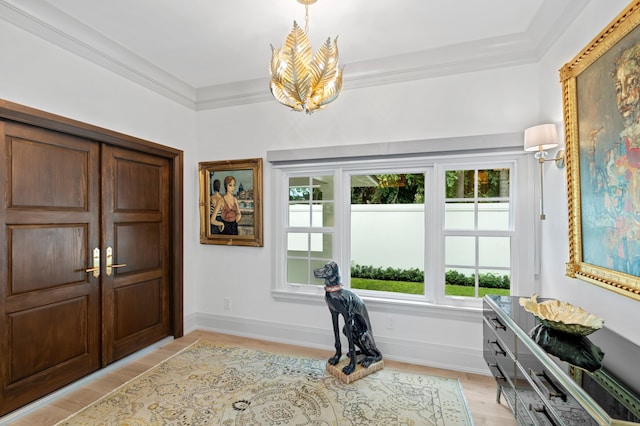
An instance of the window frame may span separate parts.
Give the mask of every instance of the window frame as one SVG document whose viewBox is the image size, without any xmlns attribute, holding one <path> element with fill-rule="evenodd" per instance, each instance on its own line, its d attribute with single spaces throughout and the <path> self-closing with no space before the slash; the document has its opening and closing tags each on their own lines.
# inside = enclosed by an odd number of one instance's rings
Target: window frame
<svg viewBox="0 0 640 426">
<path fill-rule="evenodd" d="M 514 274 L 514 264 L 517 260 L 516 253 L 518 248 L 514 243 L 514 239 L 517 232 L 516 227 L 519 223 L 517 214 L 521 203 L 516 199 L 518 183 L 518 163 L 516 159 L 492 159 L 479 162 L 475 159 L 455 159 L 451 161 L 444 161 L 436 163 L 436 177 L 437 193 L 436 197 L 439 201 L 437 218 L 441 232 L 434 234 L 437 247 L 435 251 L 437 260 L 435 269 L 436 277 L 443 282 L 433 286 L 433 299 L 435 303 L 465 307 L 477 307 L 479 298 L 471 298 L 456 296 L 449 296 L 445 294 L 444 281 L 446 266 L 445 258 L 446 236 L 493 237 L 510 237 L 510 294 L 514 295 Z M 510 170 L 509 199 L 509 223 L 506 230 L 451 229 L 445 228 L 445 215 L 446 203 L 445 184 L 446 172 L 452 170 L 481 170 L 500 169 L 505 168 Z M 474 267 L 478 269 L 478 254 L 476 251 L 476 263 Z M 477 193 L 474 201 L 478 200 Z"/>
<path fill-rule="evenodd" d="M 272 294 L 275 299 L 300 302 L 319 301 L 324 294 L 322 286 L 302 284 L 291 284 L 286 282 L 286 225 L 288 210 L 288 180 L 290 176 L 334 175 L 334 231 L 333 246 L 334 260 L 344 269 L 343 265 L 350 265 L 350 179 L 352 175 L 366 173 L 373 170 L 431 173 L 430 180 L 425 175 L 425 257 L 434 259 L 435 266 L 428 268 L 425 264 L 425 297 L 415 297 L 355 289 L 367 302 L 381 307 L 397 309 L 401 312 L 408 310 L 430 308 L 481 309 L 481 298 L 461 298 L 444 295 L 444 170 L 477 168 L 481 169 L 498 168 L 508 165 L 510 169 L 510 197 L 513 201 L 510 206 L 511 260 L 511 295 L 530 294 L 537 291 L 536 273 L 538 266 L 537 245 L 539 228 L 536 222 L 535 207 L 537 199 L 536 187 L 531 184 L 534 180 L 534 169 L 529 157 L 524 153 L 506 149 L 502 151 L 478 152 L 471 156 L 467 153 L 412 157 L 364 158 L 355 161 L 349 158 L 342 160 L 279 162 L 273 163 L 272 173 L 275 197 L 273 238 L 274 242 L 274 266 Z M 350 288 L 350 273 L 343 270 L 343 285 Z M 432 229 L 440 229 L 432 238 L 426 237 Z M 530 241 L 536 241 L 536 245 L 530 245 Z"/>
<path fill-rule="evenodd" d="M 286 173 L 279 173 L 274 169 L 273 178 L 275 195 L 274 236 L 275 247 L 274 278 L 272 289 L 278 292 L 286 292 L 311 295 L 316 294 L 324 294 L 324 290 L 319 286 L 309 284 L 291 283 L 287 282 L 287 261 L 288 257 L 287 238 L 288 232 L 293 231 L 328 233 L 333 234 L 332 243 L 332 252 L 336 260 L 342 258 L 341 247 L 338 240 L 335 236 L 340 234 L 335 228 L 341 223 L 340 213 L 341 207 L 337 201 L 340 196 L 340 186 L 335 182 L 341 177 L 337 169 L 327 165 L 317 167 L 309 166 L 300 166 L 288 168 Z M 289 227 L 289 177 L 307 177 L 320 175 L 327 176 L 333 176 L 334 184 L 334 225 L 330 227 Z"/>
<path fill-rule="evenodd" d="M 342 201 L 346 207 L 343 234 L 347 244 L 343 248 L 345 259 L 344 265 L 351 265 L 351 177 L 355 175 L 372 174 L 386 174 L 409 173 L 414 174 L 423 173 L 425 177 L 425 186 L 427 182 L 431 182 L 433 173 L 433 162 L 429 161 L 423 162 L 418 161 L 410 166 L 402 165 L 403 161 L 388 161 L 374 168 L 365 164 L 360 167 L 343 168 L 343 186 L 342 191 L 344 195 Z M 416 295 L 360 289 L 352 289 L 362 296 L 366 298 L 377 298 L 393 300 L 426 303 L 432 302 L 427 293 L 427 272 L 425 267 L 425 295 Z M 425 259 L 429 256 L 428 238 L 430 219 L 432 215 L 432 196 L 431 191 L 427 192 L 425 187 L 424 213 L 423 219 L 424 223 L 425 237 L 423 243 L 423 251 Z M 343 284 L 351 289 L 350 275 L 343 272 Z"/>
<path fill-rule="evenodd" d="M 335 255 L 337 246 L 335 235 L 335 225 L 337 221 L 336 216 L 336 189 L 335 181 L 337 173 L 333 170 L 326 173 L 321 172 L 307 173 L 291 173 L 286 175 L 286 187 L 290 189 L 290 179 L 303 177 L 311 179 L 317 177 L 331 176 L 333 179 L 333 197 L 332 201 L 334 210 L 334 225 L 328 226 L 314 226 L 312 218 L 313 214 L 310 210 L 309 226 L 292 226 L 289 221 L 290 219 L 290 212 L 289 207 L 293 204 L 287 199 L 287 208 L 284 216 L 285 222 L 283 239 L 285 240 L 285 244 L 288 244 L 288 233 L 295 233 L 318 234 L 329 234 L 332 236 L 331 241 L 332 246 L 330 251 Z M 290 283 L 285 280 L 284 281 L 288 286 L 293 287 L 313 285 L 314 284 Z M 287 246 L 284 267 L 287 267 L 287 260 L 291 258 L 289 255 Z M 308 204 L 312 209 L 315 200 L 312 196 Z M 307 257 L 308 262 L 313 262 L 313 257 L 310 252 Z M 287 268 L 283 277 L 287 277 Z M 292 203 L 295 205 L 300 205 L 304 203 Z M 298 256 L 299 260 L 304 257 Z M 287 194 L 290 192 L 287 189 Z"/>
</svg>

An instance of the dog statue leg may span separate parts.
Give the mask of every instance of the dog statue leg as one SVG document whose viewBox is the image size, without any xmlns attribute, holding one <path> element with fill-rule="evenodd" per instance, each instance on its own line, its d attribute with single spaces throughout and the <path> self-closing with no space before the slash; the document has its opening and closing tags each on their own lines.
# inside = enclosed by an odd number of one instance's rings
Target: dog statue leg
<svg viewBox="0 0 640 426">
<path fill-rule="evenodd" d="M 349 364 L 342 368 L 342 372 L 347 375 L 351 374 L 355 370 L 357 357 L 356 354 L 354 339 L 353 330 L 354 326 L 354 322 L 353 318 L 345 319 L 345 324 L 344 331 L 347 337 L 349 347 L 349 351 L 348 353 L 350 360 Z"/>
<path fill-rule="evenodd" d="M 338 322 L 339 318 L 339 314 L 337 312 L 331 311 L 332 320 L 333 324 L 334 338 L 335 354 L 327 361 L 331 365 L 336 365 L 339 361 L 342 354 L 341 347 L 340 332 Z"/>
<path fill-rule="evenodd" d="M 377 348 L 373 347 L 370 350 L 369 355 L 364 358 L 360 363 L 364 368 L 367 368 L 372 364 L 381 360 L 382 358 L 382 354 Z"/>
</svg>

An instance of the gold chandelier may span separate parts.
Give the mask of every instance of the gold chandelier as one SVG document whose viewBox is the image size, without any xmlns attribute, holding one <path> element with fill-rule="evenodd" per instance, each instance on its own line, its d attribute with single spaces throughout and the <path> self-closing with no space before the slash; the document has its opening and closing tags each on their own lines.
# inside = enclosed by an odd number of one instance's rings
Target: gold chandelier
<svg viewBox="0 0 640 426">
<path fill-rule="evenodd" d="M 308 35 L 309 6 L 317 0 L 296 0 L 300 3 L 305 5 L 305 27 L 304 32 L 294 20 L 292 32 L 288 35 L 282 48 L 276 50 L 271 44 L 272 54 L 270 69 L 271 77 L 270 88 L 273 95 L 278 101 L 296 111 L 303 111 L 310 114 L 319 109 L 323 108 L 338 97 L 342 89 L 342 70 L 338 65 L 338 57 L 337 36 L 332 44 L 330 36 L 316 53 L 312 55 L 312 50 Z"/>
</svg>

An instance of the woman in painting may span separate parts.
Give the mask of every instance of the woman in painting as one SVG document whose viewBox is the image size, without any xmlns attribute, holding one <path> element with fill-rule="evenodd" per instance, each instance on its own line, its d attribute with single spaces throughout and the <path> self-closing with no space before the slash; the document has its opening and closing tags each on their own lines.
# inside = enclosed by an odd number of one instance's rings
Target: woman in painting
<svg viewBox="0 0 640 426">
<path fill-rule="evenodd" d="M 211 221 L 212 225 L 216 225 L 220 230 L 220 234 L 229 235 L 238 235 L 238 222 L 240 221 L 241 217 L 240 207 L 236 198 L 233 194 L 237 182 L 233 176 L 227 176 L 224 180 L 225 194 L 216 206 L 212 215 L 214 219 Z"/>
</svg>

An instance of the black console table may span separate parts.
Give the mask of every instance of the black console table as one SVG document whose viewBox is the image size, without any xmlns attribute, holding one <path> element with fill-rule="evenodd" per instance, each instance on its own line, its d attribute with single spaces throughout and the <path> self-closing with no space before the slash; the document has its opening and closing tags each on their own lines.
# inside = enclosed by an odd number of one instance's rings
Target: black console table
<svg viewBox="0 0 640 426">
<path fill-rule="evenodd" d="M 497 383 L 497 402 L 502 396 L 513 412 L 519 425 L 549 425 L 553 426 L 594 425 L 617 425 L 640 424 L 640 347 L 605 327 L 586 337 L 568 336 L 542 326 L 537 318 L 520 306 L 519 297 L 488 295 L 483 300 L 483 317 L 484 357 Z"/>
</svg>

